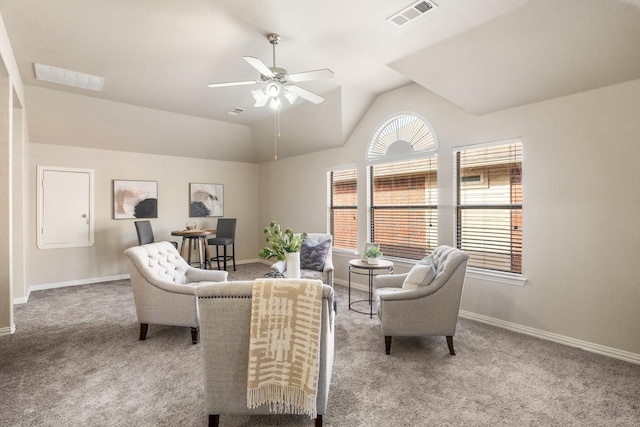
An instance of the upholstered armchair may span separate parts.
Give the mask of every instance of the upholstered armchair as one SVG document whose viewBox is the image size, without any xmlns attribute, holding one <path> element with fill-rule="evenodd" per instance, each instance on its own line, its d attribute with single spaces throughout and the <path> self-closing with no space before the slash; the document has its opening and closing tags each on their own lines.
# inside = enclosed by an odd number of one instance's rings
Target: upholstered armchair
<svg viewBox="0 0 640 427">
<path fill-rule="evenodd" d="M 306 279 L 317 279 L 321 280 L 326 284 L 333 287 L 333 283 L 334 267 L 332 259 L 332 235 L 323 233 L 308 233 L 302 244 L 300 252 L 300 268 L 301 278 Z M 271 266 L 272 272 L 277 272 L 287 278 L 286 261 L 278 261 Z"/>
<path fill-rule="evenodd" d="M 195 290 L 195 285 L 205 282 L 217 282 L 226 281 L 228 272 L 224 271 L 204 270 L 194 268 L 188 265 L 171 243 L 167 242 L 157 242 L 129 248 L 125 251 L 131 278 L 131 282 L 138 321 L 140 325 L 140 340 L 145 340 L 149 324 L 157 324 L 175 326 L 191 327 L 192 344 L 198 343 L 198 335 L 199 323 Z"/>
<path fill-rule="evenodd" d="M 205 404 L 209 417 L 209 426 L 218 426 L 220 415 L 257 414 L 270 414 L 269 405 L 264 405 L 249 409 L 247 392 L 252 306 L 252 291 L 253 281 L 232 281 L 222 284 L 207 284 L 196 287 L 200 317 L 202 358 L 204 371 L 205 391 Z M 323 283 L 322 297 L 319 366 L 316 405 L 317 414 L 316 426 L 322 426 L 322 417 L 326 412 L 334 358 L 334 331 L 333 288 Z"/>
<path fill-rule="evenodd" d="M 464 279 L 469 256 L 458 249 L 448 246 L 438 246 L 434 252 L 417 263 L 407 274 L 377 275 L 374 284 L 377 312 L 385 340 L 386 354 L 390 354 L 392 336 L 446 336 L 450 354 L 455 355 L 452 338 L 455 334 Z"/>
</svg>

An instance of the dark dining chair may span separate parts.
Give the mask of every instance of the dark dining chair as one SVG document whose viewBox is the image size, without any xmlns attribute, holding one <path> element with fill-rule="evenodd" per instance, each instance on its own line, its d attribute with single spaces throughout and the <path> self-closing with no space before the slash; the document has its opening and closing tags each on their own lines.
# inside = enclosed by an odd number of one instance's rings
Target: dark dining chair
<svg viewBox="0 0 640 427">
<path fill-rule="evenodd" d="M 143 245 L 151 243 L 154 243 L 154 236 L 151 224 L 149 220 L 142 220 L 140 221 L 136 221 L 134 222 L 136 229 L 139 245 Z M 173 241 L 169 242 L 177 249 L 178 243 Z"/>
<path fill-rule="evenodd" d="M 222 260 L 225 272 L 227 268 L 227 261 L 232 259 L 233 265 L 233 270 L 236 271 L 235 254 L 235 233 L 237 218 L 220 218 L 217 223 L 216 232 L 216 237 L 214 238 L 208 239 L 208 245 L 215 245 L 216 249 L 216 256 L 210 259 L 211 262 L 216 261 L 219 271 Z M 232 254 L 228 255 L 226 247 L 230 245 Z M 219 255 L 219 247 L 223 245 L 223 255 Z"/>
</svg>

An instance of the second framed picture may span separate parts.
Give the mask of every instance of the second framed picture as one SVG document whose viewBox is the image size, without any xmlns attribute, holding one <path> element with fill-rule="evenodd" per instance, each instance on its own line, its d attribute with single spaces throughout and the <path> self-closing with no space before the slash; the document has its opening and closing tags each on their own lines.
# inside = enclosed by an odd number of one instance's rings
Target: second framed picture
<svg viewBox="0 0 640 427">
<path fill-rule="evenodd" d="M 224 213 L 224 186 L 220 184 L 190 183 L 189 196 L 190 194 L 189 207 L 189 217 L 221 217 Z"/>
</svg>

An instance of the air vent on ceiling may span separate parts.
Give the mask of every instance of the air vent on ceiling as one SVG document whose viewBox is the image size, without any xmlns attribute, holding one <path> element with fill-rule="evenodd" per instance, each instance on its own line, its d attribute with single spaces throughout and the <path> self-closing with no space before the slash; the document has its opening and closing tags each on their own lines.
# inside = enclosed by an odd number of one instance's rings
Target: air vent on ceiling
<svg viewBox="0 0 640 427">
<path fill-rule="evenodd" d="M 229 113 L 226 114 L 233 115 L 238 115 L 244 112 L 246 110 L 240 107 L 235 107 L 235 108 L 227 112 Z"/>
<path fill-rule="evenodd" d="M 95 76 L 75 71 L 60 68 L 43 64 L 34 63 L 35 69 L 36 79 L 44 81 L 97 91 L 101 91 L 104 81 L 104 77 Z"/>
<path fill-rule="evenodd" d="M 402 26 L 433 9 L 438 6 L 434 1 L 419 0 L 406 8 L 395 14 L 387 19 L 387 21 L 394 25 L 398 27 Z"/>
</svg>

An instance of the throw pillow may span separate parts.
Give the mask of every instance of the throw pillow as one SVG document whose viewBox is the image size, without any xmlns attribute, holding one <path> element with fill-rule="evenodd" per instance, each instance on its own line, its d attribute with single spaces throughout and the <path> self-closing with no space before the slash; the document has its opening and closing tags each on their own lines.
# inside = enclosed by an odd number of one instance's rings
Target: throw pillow
<svg viewBox="0 0 640 427">
<path fill-rule="evenodd" d="M 418 263 L 411 269 L 404 281 L 402 287 L 404 289 L 414 289 L 425 286 L 429 285 L 436 275 L 434 266 Z"/>
<path fill-rule="evenodd" d="M 313 270 L 318 271 L 323 271 L 325 261 L 329 251 L 331 243 L 330 239 L 314 244 L 309 238 L 305 238 L 302 243 L 300 251 L 300 265 L 301 269 Z"/>
</svg>

